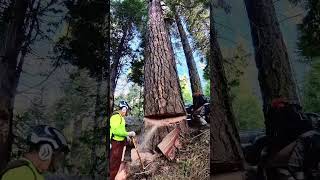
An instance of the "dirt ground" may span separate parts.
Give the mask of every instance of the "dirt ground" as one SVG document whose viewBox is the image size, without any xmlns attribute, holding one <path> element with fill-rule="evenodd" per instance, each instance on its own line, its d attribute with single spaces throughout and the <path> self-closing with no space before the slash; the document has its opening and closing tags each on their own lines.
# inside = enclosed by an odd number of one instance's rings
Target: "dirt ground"
<svg viewBox="0 0 320 180">
<path fill-rule="evenodd" d="M 176 155 L 176 160 L 172 161 L 167 160 L 164 156 L 157 157 L 152 163 L 146 164 L 147 168 L 143 172 L 140 166 L 129 166 L 128 175 L 129 175 L 127 179 L 134 180 L 140 180 L 144 179 L 153 180 L 177 180 L 181 179 L 186 180 L 190 179 L 195 180 L 193 179 L 205 180 L 209 179 L 209 150 L 210 134 L 209 127 L 201 130 L 195 129 L 190 128 L 190 133 L 189 137 L 181 140 L 184 145 L 183 148 L 178 151 Z M 130 161 L 131 160 L 128 155 L 130 148 L 127 148 L 126 160 Z"/>
</svg>

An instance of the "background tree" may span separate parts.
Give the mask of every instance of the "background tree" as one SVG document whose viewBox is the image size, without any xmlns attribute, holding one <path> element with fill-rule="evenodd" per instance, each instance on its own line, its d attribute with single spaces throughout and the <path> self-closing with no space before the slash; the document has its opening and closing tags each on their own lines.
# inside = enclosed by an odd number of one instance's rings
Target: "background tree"
<svg viewBox="0 0 320 180">
<path fill-rule="evenodd" d="M 84 70 L 75 70 L 69 75 L 70 79 L 64 83 L 62 89 L 64 93 L 64 96 L 56 100 L 54 104 L 51 108 L 51 112 L 50 116 L 56 128 L 63 129 L 65 134 L 69 139 L 71 146 L 70 159 L 64 164 L 67 166 L 69 174 L 77 175 L 82 174 L 90 174 L 91 169 L 86 167 L 93 166 L 90 163 L 90 154 L 92 145 L 98 141 L 100 142 L 100 137 L 93 133 L 93 130 L 95 114 L 96 83 L 95 79 L 89 77 L 88 71 Z"/>
<path fill-rule="evenodd" d="M 211 126 L 210 137 L 211 141 L 210 146 L 212 147 L 210 153 L 210 174 L 213 175 L 235 171 L 243 170 L 243 154 L 240 145 L 240 140 L 237 127 L 236 126 L 236 120 L 234 115 L 228 87 L 223 63 L 223 59 L 222 55 L 217 38 L 217 33 L 215 28 L 214 13 L 214 1 L 211 1 L 210 4 L 210 44 L 211 52 L 209 61 L 210 63 L 211 98 L 210 117 L 210 128 Z"/>
<path fill-rule="evenodd" d="M 304 57 L 310 58 L 318 56 L 320 56 L 320 45 L 319 47 L 320 37 L 319 33 L 320 31 L 320 26 L 318 22 L 320 21 L 320 1 L 318 0 L 288 0 L 292 3 L 297 6 L 300 5 L 307 11 L 306 16 L 303 18 L 302 23 L 298 23 L 299 36 L 298 45 L 301 55 L 306 56 Z"/>
<path fill-rule="evenodd" d="M 268 120 L 266 114 L 267 107 L 269 106 L 274 98 L 282 97 L 299 104 L 299 98 L 296 90 L 296 86 L 292 72 L 286 47 L 282 36 L 272 0 L 258 1 L 245 0 L 246 8 L 250 23 L 252 38 L 255 51 L 255 59 L 258 70 L 258 76 L 263 102 L 263 107 L 266 123 L 266 131 L 269 132 Z"/>
<path fill-rule="evenodd" d="M 197 109 L 204 104 L 204 97 L 202 89 L 200 77 L 197 68 L 196 63 L 193 57 L 193 51 L 189 43 L 187 35 L 183 26 L 181 18 L 179 14 L 179 11 L 176 5 L 171 5 L 171 9 L 173 12 L 175 21 L 177 25 L 181 40 L 188 68 L 189 72 L 190 81 L 192 93 L 193 101 L 194 108 Z"/>
<path fill-rule="evenodd" d="M 250 76 L 248 67 L 249 59 L 252 56 L 246 50 L 245 46 L 240 42 L 236 47 L 229 50 L 225 48 L 223 52 L 226 76 L 230 89 L 230 93 L 235 116 L 237 120 L 238 128 L 241 130 L 256 129 L 264 127 L 264 118 L 261 104 L 258 97 L 255 95 L 253 93 L 249 79 L 249 75 Z"/>
<path fill-rule="evenodd" d="M 105 75 L 106 68 L 108 61 L 106 55 L 106 47 L 105 43 L 110 36 L 104 32 L 106 29 L 106 17 L 108 12 L 106 8 L 107 6 L 107 2 L 81 0 L 76 2 L 72 1 L 64 1 L 68 10 L 67 18 L 70 28 L 70 36 L 67 32 L 66 36 L 61 37 L 55 48 L 55 52 L 60 54 L 62 58 L 71 64 L 83 69 L 88 69 L 91 77 L 96 78 L 95 109 L 93 132 L 98 132 L 99 122 L 102 122 L 102 99 L 101 95 L 102 85 Z M 91 160 L 92 166 L 91 171 L 91 175 L 95 175 L 97 162 L 96 155 L 97 148 L 95 142 L 92 146 Z M 101 135 L 96 134 L 94 135 L 102 138 Z"/>
<path fill-rule="evenodd" d="M 111 94 L 110 99 L 112 104 L 111 111 L 113 108 L 114 92 L 115 92 L 117 81 L 124 63 L 119 61 L 126 56 L 133 56 L 133 50 L 130 46 L 130 42 L 133 38 L 134 33 L 137 33 L 138 30 L 141 29 L 144 22 L 144 18 L 147 14 L 146 10 L 146 6 L 143 0 L 127 0 L 123 1 L 112 1 L 112 21 L 111 23 L 113 27 L 111 37 L 112 41 L 111 52 L 111 59 L 112 63 L 111 68 L 111 83 L 110 88 L 111 86 L 110 92 Z"/>
<path fill-rule="evenodd" d="M 23 27 L 24 23 L 24 18 L 27 8 L 27 2 L 23 0 L 18 0 L 14 3 L 12 14 L 14 18 L 9 21 L 7 29 L 5 32 L 5 37 L 3 45 L 1 46 L 0 53 L 1 62 L 0 65 L 0 104 L 0 128 L 2 129 L 1 133 L 0 144 L 0 169 L 4 168 L 6 164 L 9 160 L 10 156 L 12 141 L 12 129 L 13 107 L 14 106 L 13 102 L 15 94 L 15 90 L 14 88 L 16 80 L 16 71 L 18 51 L 22 44 L 24 31 Z"/>
<path fill-rule="evenodd" d="M 57 25 L 55 21 L 41 21 L 44 16 L 60 13 L 60 10 L 52 6 L 58 1 L 54 0 L 44 3 L 41 1 L 12 0 L 10 1 L 0 1 L 1 8 L 0 15 L 1 37 L 0 56 L 1 60 L 0 67 L 1 72 L 0 77 L 1 84 L 0 91 L 1 96 L 0 105 L 0 126 L 3 131 L 0 141 L 1 146 L 0 149 L 0 153 L 3 154 L 0 159 L 0 169 L 4 167 L 10 157 L 12 138 L 12 123 L 13 117 L 14 101 L 18 85 L 25 59 L 26 54 L 29 53 L 32 44 L 39 39 L 47 39 L 48 36 Z"/>
<path fill-rule="evenodd" d="M 306 111 L 313 112 L 320 112 L 320 95 L 319 91 L 320 85 L 320 62 L 319 58 L 315 59 L 311 62 L 311 68 L 306 77 L 306 80 L 304 88 L 304 95 L 303 102 L 304 108 Z"/>
<path fill-rule="evenodd" d="M 183 100 L 185 104 L 192 104 L 192 96 L 188 87 L 189 87 L 189 83 L 187 78 L 186 75 L 181 78 L 180 79 L 180 85 L 182 93 Z"/>
</svg>

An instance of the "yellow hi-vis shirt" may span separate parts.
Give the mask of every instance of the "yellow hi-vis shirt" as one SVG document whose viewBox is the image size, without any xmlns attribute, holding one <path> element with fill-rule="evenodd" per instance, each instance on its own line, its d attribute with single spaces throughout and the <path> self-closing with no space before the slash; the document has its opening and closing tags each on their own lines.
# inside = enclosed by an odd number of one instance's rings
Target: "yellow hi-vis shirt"
<svg viewBox="0 0 320 180">
<path fill-rule="evenodd" d="M 44 180 L 44 178 L 39 172 L 33 164 L 32 162 L 27 159 L 23 158 L 21 159 L 28 162 L 28 165 L 25 165 L 11 169 L 4 173 L 1 179 L 2 180 Z"/>
<path fill-rule="evenodd" d="M 128 135 L 128 131 L 127 133 L 125 126 L 126 125 L 125 118 L 120 115 L 122 114 L 117 113 L 113 115 L 112 115 L 110 119 L 110 139 L 112 138 L 113 140 L 120 141 L 124 141 Z"/>
</svg>

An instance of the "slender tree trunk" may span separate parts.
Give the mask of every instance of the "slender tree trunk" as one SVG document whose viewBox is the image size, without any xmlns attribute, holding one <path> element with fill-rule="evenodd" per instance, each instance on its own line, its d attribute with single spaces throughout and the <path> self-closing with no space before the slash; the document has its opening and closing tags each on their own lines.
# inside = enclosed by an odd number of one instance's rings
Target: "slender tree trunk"
<svg viewBox="0 0 320 180">
<path fill-rule="evenodd" d="M 111 108 L 111 112 L 113 111 L 114 103 L 114 95 L 116 87 L 117 79 L 119 71 L 120 60 L 122 56 L 125 49 L 124 45 L 127 38 L 128 33 L 130 30 L 129 28 L 131 23 L 128 24 L 130 25 L 126 25 L 122 28 L 123 34 L 121 38 L 120 42 L 118 46 L 117 52 L 114 58 L 113 63 L 111 67 L 111 73 L 110 75 L 111 79 L 110 92 Z"/>
<path fill-rule="evenodd" d="M 12 130 L 13 108 L 15 92 L 16 76 L 17 59 L 20 49 L 22 43 L 24 38 L 24 30 L 23 28 L 24 20 L 28 4 L 26 0 L 16 0 L 12 12 L 13 16 L 8 25 L 8 28 L 5 33 L 6 33 L 3 45 L 0 50 L 0 130 L 0 170 L 4 167 L 9 160 L 11 151 L 12 139 Z"/>
<path fill-rule="evenodd" d="M 22 70 L 24 63 L 26 54 L 27 56 L 28 50 L 28 46 L 29 46 L 31 42 L 30 42 L 36 21 L 37 16 L 32 16 L 31 22 L 29 28 L 27 35 L 24 41 L 24 44 L 21 49 L 21 56 L 20 56 L 18 64 L 16 70 L 16 83 L 14 88 L 16 92 L 18 86 L 22 71 Z M 39 0 L 37 4 L 37 6 L 33 11 L 34 13 L 38 12 L 38 11 L 40 7 L 41 0 Z M 36 1 L 32 1 L 32 6 L 30 7 L 33 7 L 33 3 Z"/>
<path fill-rule="evenodd" d="M 232 107 L 231 101 L 223 64 L 223 59 L 222 55 L 217 39 L 217 33 L 214 24 L 213 1 L 211 1 L 210 28 L 210 40 L 211 52 L 209 60 L 210 66 L 210 81 L 211 103 L 210 112 L 211 140 L 210 147 L 211 145 L 210 168 L 211 174 L 214 175 L 221 173 L 243 170 L 243 155 L 240 144 L 240 140 L 237 128 L 236 127 L 236 120 L 233 112 Z"/>
<path fill-rule="evenodd" d="M 272 0 L 262 0 L 258 1 L 254 0 L 245 0 L 247 12 L 250 22 L 251 32 L 253 43 L 255 50 L 255 59 L 258 70 L 258 75 L 263 101 L 264 110 L 266 121 L 268 121 L 266 114 L 267 107 L 269 106 L 274 98 L 284 97 L 299 104 L 299 99 L 296 91 L 296 87 L 292 72 L 286 47 L 282 35 L 276 15 L 275 9 Z M 266 131 L 269 131 L 268 126 Z"/>
<path fill-rule="evenodd" d="M 197 109 L 205 103 L 205 102 L 202 89 L 201 82 L 200 78 L 193 55 L 192 49 L 190 46 L 187 35 L 183 27 L 181 19 L 175 6 L 173 6 L 173 10 L 175 15 L 175 20 L 178 27 L 178 29 L 180 36 L 186 60 L 189 72 L 190 81 L 193 99 L 193 104 L 195 109 Z"/>
<path fill-rule="evenodd" d="M 161 141 L 174 127 L 169 127 L 161 122 L 161 120 L 174 117 L 185 116 L 185 110 L 182 99 L 181 90 L 179 84 L 178 76 L 172 46 L 170 40 L 169 33 L 164 20 L 160 2 L 160 0 L 149 0 L 149 10 L 148 14 L 149 16 L 146 49 L 146 56 L 144 70 L 145 73 L 144 78 L 144 99 L 145 133 L 155 132 L 151 136 L 146 148 L 150 150 L 155 150 L 157 146 Z M 186 122 L 181 120 L 180 125 Z M 156 126 L 156 130 L 150 131 Z"/>
</svg>

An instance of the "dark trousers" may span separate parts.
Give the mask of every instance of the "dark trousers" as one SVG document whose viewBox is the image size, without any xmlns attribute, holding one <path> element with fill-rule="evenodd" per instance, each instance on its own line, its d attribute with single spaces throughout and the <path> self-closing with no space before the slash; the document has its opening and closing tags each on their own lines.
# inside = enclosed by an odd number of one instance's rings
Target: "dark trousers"
<svg viewBox="0 0 320 180">
<path fill-rule="evenodd" d="M 114 180 L 116 176 L 118 171 L 121 164 L 121 160 L 123 152 L 123 150 L 126 144 L 126 141 L 118 141 L 112 140 L 111 143 L 112 144 L 110 162 L 110 180 Z"/>
</svg>

